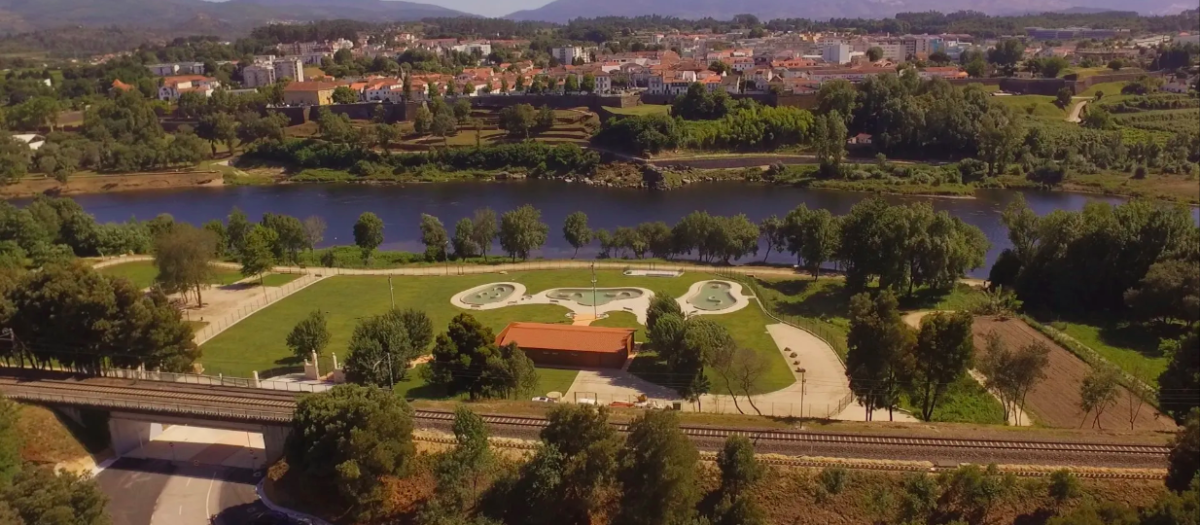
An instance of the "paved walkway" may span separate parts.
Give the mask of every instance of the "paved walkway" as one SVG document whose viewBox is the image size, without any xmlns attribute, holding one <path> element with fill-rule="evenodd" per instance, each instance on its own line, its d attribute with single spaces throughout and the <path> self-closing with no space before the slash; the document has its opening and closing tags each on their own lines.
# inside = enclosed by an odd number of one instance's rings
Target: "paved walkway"
<svg viewBox="0 0 1200 525">
<path fill-rule="evenodd" d="M 1084 100 L 1076 101 L 1065 120 L 1071 123 L 1078 123 L 1082 121 L 1080 116 L 1083 109 L 1089 102 L 1091 98 L 1084 98 Z M 1073 99 L 1077 99 L 1081 97 L 1073 97 Z"/>
</svg>

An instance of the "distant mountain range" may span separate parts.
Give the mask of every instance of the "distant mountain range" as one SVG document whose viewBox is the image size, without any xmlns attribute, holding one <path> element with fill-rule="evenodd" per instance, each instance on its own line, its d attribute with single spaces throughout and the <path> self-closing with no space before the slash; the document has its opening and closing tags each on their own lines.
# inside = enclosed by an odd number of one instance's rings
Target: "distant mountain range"
<svg viewBox="0 0 1200 525">
<path fill-rule="evenodd" d="M 305 21 L 344 18 L 368 21 L 395 21 L 437 17 L 475 16 L 430 4 L 390 0 L 231 0 L 223 2 L 212 2 L 200 0 L 0 0 L 0 34 L 18 33 L 71 25 L 90 26 L 134 26 L 185 31 L 195 27 L 195 33 L 224 34 L 243 32 L 253 27 L 274 21 Z"/>
<path fill-rule="evenodd" d="M 653 0 L 555 0 L 540 8 L 520 11 L 510 14 L 506 18 L 523 21 L 530 20 L 564 23 L 571 19 L 616 16 L 659 15 L 693 19 L 707 17 L 725 21 L 738 14 L 753 14 L 763 20 L 778 18 L 806 18 L 820 20 L 835 18 L 880 18 L 892 16 L 899 12 L 973 10 L 995 15 L 1053 11 L 1064 11 L 1069 9 L 1088 10 L 1074 12 L 1096 12 L 1109 10 L 1138 11 L 1145 14 L 1173 14 L 1195 7 L 1194 2 L 1175 0 L 1145 0 L 1132 3 L 1124 0 L 961 0 L 951 3 L 934 0 Z"/>
<path fill-rule="evenodd" d="M 392 0 L 238 0 L 216 1 L 194 0 L 0 0 L 0 35 L 74 26 L 144 28 L 174 34 L 207 34 L 233 36 L 269 22 L 308 21 L 326 19 L 352 19 L 372 22 L 415 20 L 431 17 L 476 16 L 431 4 Z M 692 19 L 706 17 L 727 20 L 738 14 L 751 13 L 764 20 L 775 18 L 805 18 L 821 20 L 832 18 L 882 18 L 902 12 L 969 9 L 997 15 L 1052 11 L 1090 12 L 1108 10 L 1137 10 L 1146 14 L 1176 13 L 1195 7 L 1195 0 L 1144 0 L 1134 3 L 1123 0 L 959 0 L 951 4 L 934 0 L 555 0 L 539 8 L 515 12 L 505 17 L 514 20 L 536 20 L 562 23 L 580 17 L 660 15 Z"/>
</svg>

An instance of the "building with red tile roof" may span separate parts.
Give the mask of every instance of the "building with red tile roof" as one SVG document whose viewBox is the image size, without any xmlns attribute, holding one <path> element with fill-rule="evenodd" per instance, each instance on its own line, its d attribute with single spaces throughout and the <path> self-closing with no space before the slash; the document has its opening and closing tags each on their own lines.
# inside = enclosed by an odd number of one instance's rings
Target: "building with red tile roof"
<svg viewBox="0 0 1200 525">
<path fill-rule="evenodd" d="M 634 334 L 633 329 L 520 322 L 515 322 L 508 325 L 496 338 L 496 343 L 502 346 L 515 342 L 535 364 L 543 365 L 601 368 L 621 368 L 633 350 Z"/>
</svg>

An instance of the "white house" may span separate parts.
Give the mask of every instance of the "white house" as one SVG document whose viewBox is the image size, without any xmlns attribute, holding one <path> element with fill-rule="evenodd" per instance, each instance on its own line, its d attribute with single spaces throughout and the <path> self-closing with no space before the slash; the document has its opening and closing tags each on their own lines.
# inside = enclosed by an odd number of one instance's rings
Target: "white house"
<svg viewBox="0 0 1200 525">
<path fill-rule="evenodd" d="M 220 87 L 220 82 L 214 78 L 207 77 L 200 75 L 183 75 L 183 76 L 164 77 L 163 84 L 159 89 L 159 99 L 167 101 L 176 101 L 183 93 L 192 92 L 197 92 L 202 94 L 206 97 L 210 96 L 214 90 Z"/>
</svg>

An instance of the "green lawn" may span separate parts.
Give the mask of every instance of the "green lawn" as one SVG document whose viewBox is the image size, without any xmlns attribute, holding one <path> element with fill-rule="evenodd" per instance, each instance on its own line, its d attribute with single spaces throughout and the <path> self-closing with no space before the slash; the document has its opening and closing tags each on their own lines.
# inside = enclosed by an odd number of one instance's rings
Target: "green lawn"
<svg viewBox="0 0 1200 525">
<path fill-rule="evenodd" d="M 952 384 L 943 395 L 940 402 L 933 410 L 931 421 L 984 424 L 1005 424 L 1002 404 L 993 397 L 976 381 L 965 374 Z M 920 414 L 920 398 L 910 399 L 909 394 L 902 394 L 900 406 L 919 418 Z"/>
<path fill-rule="evenodd" d="M 642 116 L 660 114 L 669 114 L 671 106 L 667 105 L 658 105 L 644 104 L 642 105 L 634 106 L 623 108 L 607 107 L 603 108 L 614 114 L 630 116 Z"/>
<path fill-rule="evenodd" d="M 620 311 L 622 312 L 609 312 L 607 318 L 601 319 L 593 322 L 590 326 L 629 328 L 635 329 L 635 340 L 641 342 L 646 341 L 645 327 L 637 322 L 636 316 L 633 313 Z"/>
<path fill-rule="evenodd" d="M 248 376 L 254 370 L 262 371 L 297 363 L 286 348 L 285 340 L 292 327 L 316 307 L 327 312 L 332 339 L 328 351 L 343 357 L 357 319 L 385 313 L 390 304 L 387 278 L 380 276 L 338 276 L 324 279 L 245 319 L 203 345 L 201 361 L 207 373 L 223 373 L 233 376 Z M 492 282 L 505 281 L 524 283 L 531 293 L 558 287 L 590 287 L 590 273 L 587 269 L 459 276 L 393 277 L 396 306 L 402 308 L 415 308 L 425 311 L 439 330 L 443 329 L 454 315 L 464 312 L 450 304 L 449 298 L 464 290 Z M 568 323 L 567 308 L 555 305 L 524 305 L 497 309 L 470 312 L 482 323 L 497 332 L 510 322 L 521 321 L 552 323 Z M 598 285 L 602 287 L 636 286 L 664 292 L 676 297 L 683 295 L 692 282 L 710 277 L 702 274 L 688 274 L 680 278 L 628 277 L 617 271 L 597 271 Z M 326 358 L 323 367 L 330 364 Z"/>
<path fill-rule="evenodd" d="M 98 270 L 101 274 L 125 278 L 131 281 L 140 289 L 148 288 L 153 285 L 158 273 L 153 261 L 135 261 L 102 268 Z M 214 269 L 214 274 L 210 284 L 221 286 L 228 285 L 238 281 L 243 278 L 238 271 L 219 267 Z"/>
<path fill-rule="evenodd" d="M 1067 116 L 1067 112 L 1055 105 L 1055 97 L 1038 95 L 1009 95 L 1007 96 L 997 96 L 993 99 L 1011 107 L 1020 114 L 1027 115 L 1038 118 L 1050 118 L 1063 119 Z M 1032 114 L 1027 111 L 1030 107 L 1034 108 Z"/>
<path fill-rule="evenodd" d="M 1161 338 L 1175 338 L 1182 335 L 1169 327 L 1165 330 L 1157 330 L 1141 325 L 1121 322 L 1111 323 L 1098 320 L 1049 321 L 1052 327 L 1068 335 L 1096 352 L 1106 360 L 1149 385 L 1156 386 L 1158 377 L 1168 365 L 1169 359 L 1159 351 L 1159 342 Z"/>
<path fill-rule="evenodd" d="M 281 287 L 295 280 L 301 276 L 300 274 L 268 274 L 263 279 L 263 285 L 269 287 Z"/>
<path fill-rule="evenodd" d="M 129 280 L 140 289 L 148 288 L 153 284 L 157 274 L 157 270 L 152 261 L 137 261 L 104 267 L 98 270 L 100 274 L 111 276 L 124 278 Z"/>
<path fill-rule="evenodd" d="M 1097 92 L 1103 92 L 1104 96 L 1101 101 L 1110 100 L 1108 97 L 1121 95 L 1123 89 L 1129 82 L 1108 82 L 1095 84 L 1076 96 L 1094 97 Z"/>
</svg>

